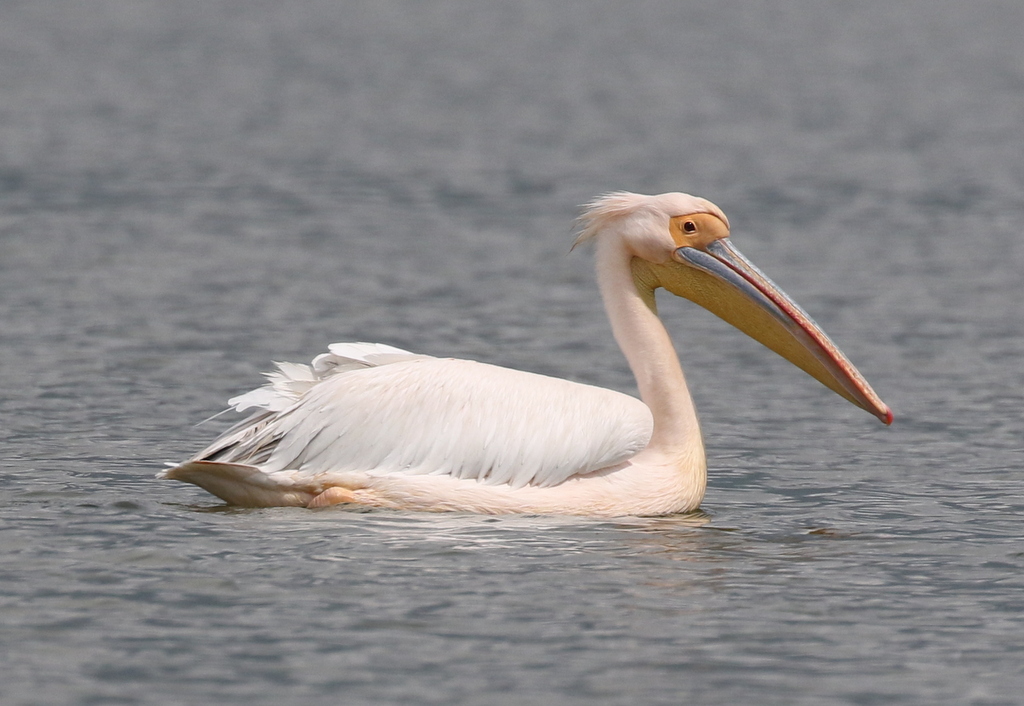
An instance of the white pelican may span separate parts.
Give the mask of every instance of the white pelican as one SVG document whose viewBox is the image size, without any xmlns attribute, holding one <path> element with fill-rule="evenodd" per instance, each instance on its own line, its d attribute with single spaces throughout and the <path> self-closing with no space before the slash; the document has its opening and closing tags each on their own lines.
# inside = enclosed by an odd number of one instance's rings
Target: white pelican
<svg viewBox="0 0 1024 706">
<path fill-rule="evenodd" d="M 697 303 L 770 348 L 854 404 L 890 425 L 893 415 L 850 362 L 808 315 L 730 244 L 727 216 L 711 202 L 678 192 L 652 196 L 621 192 L 606 195 L 587 205 L 577 243 L 595 241 L 597 280 L 614 335 L 636 378 L 640 399 L 605 389 L 466 360 L 434 358 L 371 342 L 333 344 L 309 366 L 281 363 L 264 386 L 228 401 L 236 411 L 256 410 L 189 461 L 163 471 L 158 477 L 194 483 L 232 505 L 321 507 L 340 503 L 407 510 L 596 515 L 600 516 L 659 515 L 692 511 L 700 505 L 706 489 L 706 461 L 697 415 L 673 345 L 656 312 L 654 292 L 658 286 Z"/>
</svg>

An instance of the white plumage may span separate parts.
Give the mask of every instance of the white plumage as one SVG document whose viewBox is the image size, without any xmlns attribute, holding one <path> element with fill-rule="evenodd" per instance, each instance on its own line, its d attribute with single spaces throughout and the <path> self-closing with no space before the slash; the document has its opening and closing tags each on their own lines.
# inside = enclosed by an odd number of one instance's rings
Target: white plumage
<svg viewBox="0 0 1024 706">
<path fill-rule="evenodd" d="M 470 361 L 420 356 L 380 344 L 345 343 L 330 345 L 330 352 L 315 359 L 312 366 L 281 364 L 267 385 L 230 401 L 238 412 L 254 407 L 261 410 L 198 455 L 202 459 L 258 466 L 263 472 L 296 471 L 305 474 L 370 471 L 374 475 L 398 474 L 441 475 L 512 487 L 556 485 L 578 473 L 588 473 L 621 462 L 645 448 L 653 422 L 648 408 L 636 398 L 601 388 Z"/>
<path fill-rule="evenodd" d="M 681 193 L 653 196 L 619 193 L 595 201 L 583 217 L 584 228 L 578 241 L 596 240 L 598 279 L 613 331 L 634 372 L 642 401 L 610 390 L 465 360 L 434 358 L 375 343 L 338 343 L 306 365 L 279 362 L 264 386 L 229 400 L 234 410 L 251 414 L 190 460 L 163 472 L 159 477 L 195 483 L 232 504 L 251 506 L 298 505 L 316 507 L 338 503 L 434 511 L 573 513 L 606 515 L 659 514 L 691 510 L 700 504 L 706 485 L 704 452 L 695 410 L 673 347 L 655 312 L 653 290 L 660 286 L 703 305 L 771 347 L 844 396 L 889 422 L 892 415 L 839 351 L 802 312 L 727 243 L 728 221 L 714 204 Z"/>
</svg>

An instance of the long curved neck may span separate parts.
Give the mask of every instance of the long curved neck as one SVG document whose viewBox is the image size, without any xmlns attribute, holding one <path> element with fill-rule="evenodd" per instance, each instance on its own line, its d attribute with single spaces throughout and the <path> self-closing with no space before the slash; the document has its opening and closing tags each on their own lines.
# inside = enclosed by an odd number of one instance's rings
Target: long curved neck
<svg viewBox="0 0 1024 706">
<path fill-rule="evenodd" d="M 636 379 L 641 399 L 652 410 L 654 429 L 648 448 L 676 455 L 692 455 L 696 450 L 703 458 L 703 445 L 696 412 L 678 357 L 667 332 L 656 313 L 653 282 L 645 281 L 641 271 L 633 266 L 633 256 L 617 238 L 598 238 L 596 264 L 599 286 L 615 338 L 625 356 Z"/>
</svg>

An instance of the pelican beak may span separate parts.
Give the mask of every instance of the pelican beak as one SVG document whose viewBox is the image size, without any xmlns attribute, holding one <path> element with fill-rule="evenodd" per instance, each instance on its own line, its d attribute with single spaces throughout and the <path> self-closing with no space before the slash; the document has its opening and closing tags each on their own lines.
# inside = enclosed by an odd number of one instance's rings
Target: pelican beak
<svg viewBox="0 0 1024 706">
<path fill-rule="evenodd" d="M 873 414 L 887 425 L 893 422 L 893 414 L 849 360 L 810 317 L 801 308 L 731 244 L 727 236 L 702 245 L 680 247 L 673 252 L 674 263 L 657 266 L 659 284 L 678 296 L 694 301 L 780 355 L 852 403 Z"/>
</svg>

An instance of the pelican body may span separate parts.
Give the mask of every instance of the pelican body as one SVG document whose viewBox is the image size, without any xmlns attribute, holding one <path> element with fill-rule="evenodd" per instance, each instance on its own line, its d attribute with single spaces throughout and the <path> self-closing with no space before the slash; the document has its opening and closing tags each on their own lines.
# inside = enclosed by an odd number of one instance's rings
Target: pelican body
<svg viewBox="0 0 1024 706">
<path fill-rule="evenodd" d="M 773 350 L 846 399 L 890 425 L 893 414 L 844 355 L 809 316 L 731 244 L 729 222 L 723 212 L 709 201 L 678 192 L 652 196 L 620 192 L 600 197 L 585 208 L 576 244 L 595 242 L 597 280 L 614 335 L 636 378 L 640 399 L 606 389 L 471 361 L 418 355 L 382 344 L 340 342 L 307 365 L 279 363 L 266 385 L 228 401 L 237 412 L 252 412 L 189 461 L 163 471 L 158 477 L 194 483 L 232 505 L 255 507 L 284 506 L 322 507 L 341 503 L 403 510 L 594 515 L 599 516 L 660 515 L 696 510 L 706 490 L 706 460 L 697 414 L 673 345 L 657 314 L 654 291 L 660 287 L 700 305 Z"/>
</svg>

